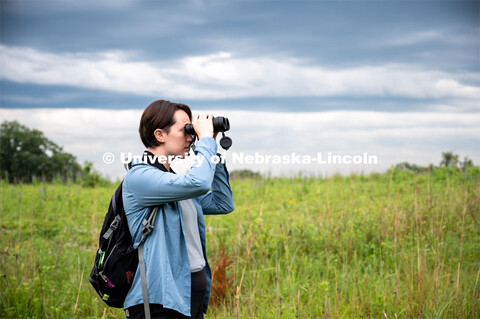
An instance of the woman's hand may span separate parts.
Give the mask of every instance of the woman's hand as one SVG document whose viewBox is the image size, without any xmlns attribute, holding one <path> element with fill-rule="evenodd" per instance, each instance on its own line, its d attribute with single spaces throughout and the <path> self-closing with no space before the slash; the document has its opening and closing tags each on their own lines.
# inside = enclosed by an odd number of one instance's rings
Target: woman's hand
<svg viewBox="0 0 480 319">
<path fill-rule="evenodd" d="M 209 113 L 210 114 L 195 114 L 193 117 L 192 126 L 193 124 L 194 129 L 197 134 L 199 140 L 204 137 L 208 137 L 208 136 L 212 137 L 214 136 L 213 129 L 213 115 Z"/>
</svg>

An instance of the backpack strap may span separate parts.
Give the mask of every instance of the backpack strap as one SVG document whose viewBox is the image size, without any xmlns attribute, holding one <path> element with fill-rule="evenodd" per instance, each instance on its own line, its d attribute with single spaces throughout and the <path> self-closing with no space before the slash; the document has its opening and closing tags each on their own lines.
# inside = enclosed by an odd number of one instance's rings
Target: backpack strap
<svg viewBox="0 0 480 319">
<path fill-rule="evenodd" d="M 152 209 L 149 212 L 146 217 L 142 222 L 143 225 L 141 235 L 142 233 L 141 241 L 140 239 L 140 244 L 142 244 L 150 234 L 153 231 L 156 217 L 158 210 L 159 206 L 157 206 Z"/>
<path fill-rule="evenodd" d="M 139 263 L 141 279 L 142 291 L 144 306 L 145 319 L 151 319 L 149 303 L 147 281 L 146 274 L 146 270 L 144 256 L 144 248 L 143 246 L 144 242 L 153 230 L 156 217 L 159 207 L 157 206 L 151 209 L 145 219 L 143 220 L 142 235 L 138 249 Z"/>
<path fill-rule="evenodd" d="M 151 319 L 149 303 L 148 292 L 146 273 L 145 263 L 144 259 L 144 255 L 143 242 L 138 248 L 139 263 L 140 269 L 141 281 L 143 300 L 144 306 L 144 310 L 145 318 L 147 319 Z"/>
</svg>

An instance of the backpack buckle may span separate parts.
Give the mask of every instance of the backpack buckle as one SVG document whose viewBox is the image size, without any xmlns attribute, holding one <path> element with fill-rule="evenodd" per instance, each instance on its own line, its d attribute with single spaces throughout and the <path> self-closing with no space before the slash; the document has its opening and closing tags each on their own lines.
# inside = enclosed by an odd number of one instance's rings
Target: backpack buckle
<svg viewBox="0 0 480 319">
<path fill-rule="evenodd" d="M 110 227 L 112 230 L 116 230 L 119 224 L 121 219 L 119 215 L 117 215 L 110 226 Z"/>
<path fill-rule="evenodd" d="M 108 230 L 107 230 L 103 236 L 104 239 L 107 240 L 109 239 L 113 232 L 114 231 L 116 230 L 121 220 L 121 217 L 118 215 L 116 215 L 115 218 L 110 225 Z"/>
</svg>

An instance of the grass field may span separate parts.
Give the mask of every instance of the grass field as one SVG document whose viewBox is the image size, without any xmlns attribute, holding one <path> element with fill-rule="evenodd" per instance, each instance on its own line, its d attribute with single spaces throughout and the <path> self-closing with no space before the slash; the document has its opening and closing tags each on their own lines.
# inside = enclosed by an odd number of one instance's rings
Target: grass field
<svg viewBox="0 0 480 319">
<path fill-rule="evenodd" d="M 206 216 L 209 261 L 216 269 L 218 289 L 225 289 L 226 298 L 209 306 L 208 318 L 480 318 L 480 180 L 477 172 L 474 176 L 446 169 L 429 174 L 416 175 L 404 172 L 320 179 L 290 178 L 232 180 L 236 210 L 228 216 Z M 1 238 L 0 259 L 0 318 L 29 318 L 125 318 L 122 310 L 105 307 L 87 282 L 97 245 L 99 232 L 114 186 L 107 188 L 83 188 L 77 185 L 35 184 L 31 185 L 13 185 L 2 183 L 0 209 Z"/>
</svg>

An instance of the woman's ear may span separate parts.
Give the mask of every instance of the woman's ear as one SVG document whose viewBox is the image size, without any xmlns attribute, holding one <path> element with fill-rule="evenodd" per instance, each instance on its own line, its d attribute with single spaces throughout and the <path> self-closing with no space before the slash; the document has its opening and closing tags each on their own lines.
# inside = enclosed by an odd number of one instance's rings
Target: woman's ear
<svg viewBox="0 0 480 319">
<path fill-rule="evenodd" d="M 160 129 L 156 129 L 154 132 L 154 135 L 156 139 L 159 143 L 164 143 L 165 141 L 165 136 L 166 134 L 164 130 Z"/>
</svg>

